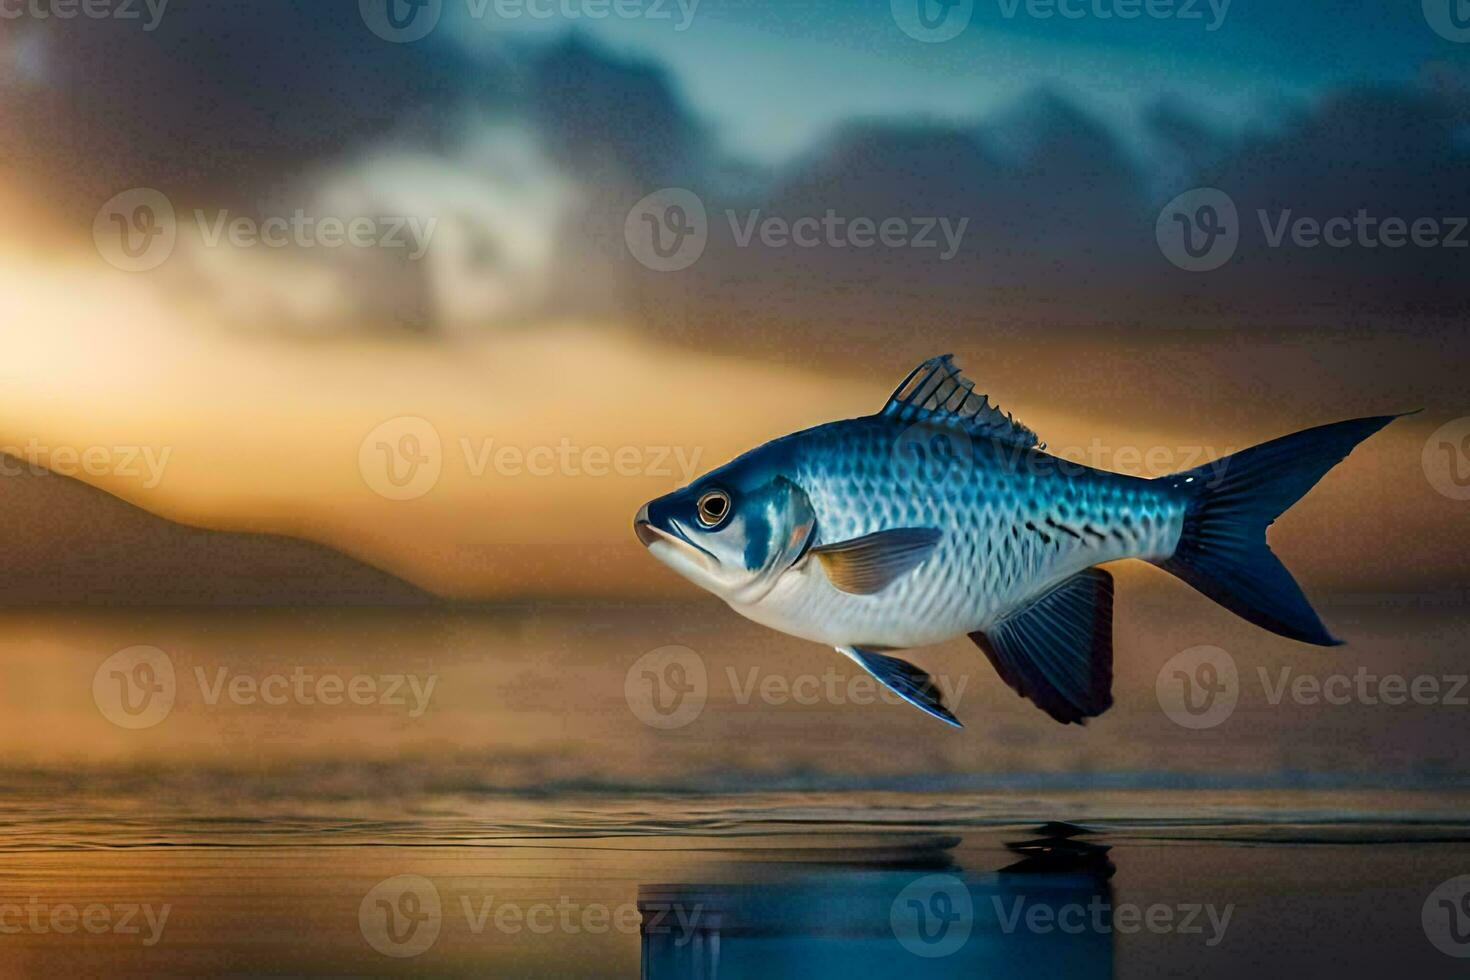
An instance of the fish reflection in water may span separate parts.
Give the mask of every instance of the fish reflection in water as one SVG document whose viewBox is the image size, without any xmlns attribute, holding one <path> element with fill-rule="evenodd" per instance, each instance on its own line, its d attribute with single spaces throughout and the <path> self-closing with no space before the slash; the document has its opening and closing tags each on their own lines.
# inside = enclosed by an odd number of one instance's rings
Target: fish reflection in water
<svg viewBox="0 0 1470 980">
<path fill-rule="evenodd" d="M 861 980 L 870 977 L 1029 977 L 1110 978 L 1114 976 L 1109 847 L 1085 841 L 1083 830 L 1063 823 L 1039 828 L 1037 837 L 1005 845 L 1019 859 L 988 873 L 959 868 L 950 853 L 959 838 L 935 837 L 906 842 L 883 852 L 862 851 L 849 860 L 827 858 L 802 870 L 788 871 L 771 880 L 641 887 L 642 975 L 646 980 L 742 980 L 747 977 Z"/>
</svg>

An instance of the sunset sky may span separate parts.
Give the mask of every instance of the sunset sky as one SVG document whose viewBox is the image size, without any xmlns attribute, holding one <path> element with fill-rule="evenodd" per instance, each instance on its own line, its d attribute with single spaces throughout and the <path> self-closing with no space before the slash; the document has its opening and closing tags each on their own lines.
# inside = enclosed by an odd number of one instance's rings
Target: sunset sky
<svg viewBox="0 0 1470 980">
<path fill-rule="evenodd" d="M 643 555 L 627 527 L 637 505 L 767 439 L 815 423 L 872 412 L 916 361 L 951 350 L 983 389 L 1058 449 L 1100 467 L 1156 476 L 1309 425 L 1357 415 L 1424 409 L 1369 442 L 1272 533 L 1305 580 L 1351 589 L 1454 588 L 1470 567 L 1462 502 L 1436 489 L 1422 462 L 1430 435 L 1464 414 L 1464 253 L 1451 248 L 1272 247 L 1265 229 L 1281 216 L 1452 217 L 1468 213 L 1465 51 L 1433 30 L 1416 5 L 1344 11 L 1330 4 L 1198 6 L 1204 19 L 1044 19 L 983 3 L 958 38 L 934 45 L 909 38 L 884 4 L 809 4 L 793 8 L 704 0 L 682 30 L 678 19 L 477 19 L 452 2 L 434 35 L 410 45 L 379 40 L 352 9 L 181 3 L 151 32 L 109 21 L 18 21 L 0 39 L 0 80 L 18 95 L 0 127 L 5 364 L 0 374 L 0 444 L 165 518 L 207 528 L 281 533 L 323 543 L 442 595 L 479 599 L 550 595 L 689 595 L 692 591 Z M 953 256 L 916 248 L 741 244 L 740 222 L 828 214 L 854 219 L 965 222 Z M 1217 272 L 1178 269 L 1154 235 L 1163 202 L 1203 185 L 1223 188 L 1240 210 L 1240 248 Z M 643 265 L 625 234 L 635 202 L 668 187 L 692 188 L 708 211 L 707 248 L 690 269 L 665 272 Z M 164 261 L 133 272 L 107 237 L 136 216 L 139 189 L 168 203 L 175 240 Z M 260 229 L 299 214 L 345 224 L 370 217 L 374 247 L 261 244 Z M 422 456 L 426 485 L 396 487 L 383 469 L 396 452 Z"/>
</svg>

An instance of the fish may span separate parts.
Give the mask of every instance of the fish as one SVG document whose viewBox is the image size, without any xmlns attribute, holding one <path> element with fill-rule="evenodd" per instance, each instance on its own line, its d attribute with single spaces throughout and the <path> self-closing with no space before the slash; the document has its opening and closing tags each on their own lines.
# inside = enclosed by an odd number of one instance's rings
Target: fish
<svg viewBox="0 0 1470 980">
<path fill-rule="evenodd" d="M 1143 478 L 1096 469 L 1049 453 L 1033 431 L 991 403 L 946 355 L 928 359 L 909 373 L 877 414 L 823 424 L 775 439 L 640 507 L 632 528 L 651 556 L 753 621 L 799 638 L 833 646 L 903 700 L 955 727 L 963 727 L 929 673 L 892 653 L 967 637 L 985 654 L 1003 682 L 1061 724 L 1084 724 L 1112 706 L 1114 582 L 1104 564 L 1129 558 L 1155 564 L 1245 620 L 1271 632 L 1318 647 L 1340 645 L 1266 541 L 1266 529 L 1359 444 L 1401 415 L 1375 416 L 1316 426 L 1162 478 Z"/>
</svg>

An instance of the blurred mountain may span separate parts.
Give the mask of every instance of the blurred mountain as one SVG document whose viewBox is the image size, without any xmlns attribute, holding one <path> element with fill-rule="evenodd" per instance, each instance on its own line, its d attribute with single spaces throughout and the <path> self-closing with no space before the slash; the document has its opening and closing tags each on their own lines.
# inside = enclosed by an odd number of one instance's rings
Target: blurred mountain
<svg viewBox="0 0 1470 980">
<path fill-rule="evenodd" d="M 36 468 L 5 455 L 0 483 L 0 509 L 7 517 L 7 560 L 0 568 L 0 606 L 56 605 L 149 606 L 419 606 L 434 603 L 436 598 L 397 578 L 326 547 L 277 535 L 220 532 L 185 526 L 154 515 L 80 481 Z"/>
</svg>

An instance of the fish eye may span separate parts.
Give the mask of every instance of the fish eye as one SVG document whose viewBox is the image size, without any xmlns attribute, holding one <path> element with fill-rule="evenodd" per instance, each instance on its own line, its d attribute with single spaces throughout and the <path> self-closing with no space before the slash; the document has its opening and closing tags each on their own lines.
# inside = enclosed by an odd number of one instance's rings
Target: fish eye
<svg viewBox="0 0 1470 980">
<path fill-rule="evenodd" d="M 699 498 L 697 505 L 697 514 L 700 524 L 707 528 L 713 528 L 719 525 L 728 517 L 730 510 L 730 497 L 725 491 L 716 489 L 708 491 Z"/>
</svg>

